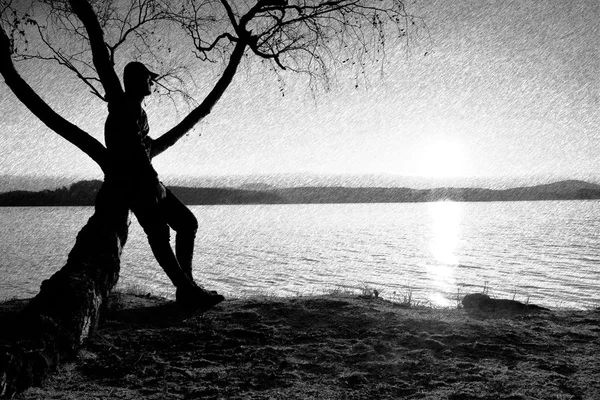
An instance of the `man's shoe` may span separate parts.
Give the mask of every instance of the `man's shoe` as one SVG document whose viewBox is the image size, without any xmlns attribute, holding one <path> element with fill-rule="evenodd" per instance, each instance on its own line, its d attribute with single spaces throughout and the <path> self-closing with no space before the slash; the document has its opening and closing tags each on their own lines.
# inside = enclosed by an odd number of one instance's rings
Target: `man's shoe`
<svg viewBox="0 0 600 400">
<path fill-rule="evenodd" d="M 208 309 L 225 300 L 224 296 L 220 295 L 215 291 L 208 291 L 203 288 L 196 286 L 192 287 L 186 288 L 177 288 L 176 295 L 176 300 L 177 304 L 186 307 L 202 309 Z"/>
</svg>

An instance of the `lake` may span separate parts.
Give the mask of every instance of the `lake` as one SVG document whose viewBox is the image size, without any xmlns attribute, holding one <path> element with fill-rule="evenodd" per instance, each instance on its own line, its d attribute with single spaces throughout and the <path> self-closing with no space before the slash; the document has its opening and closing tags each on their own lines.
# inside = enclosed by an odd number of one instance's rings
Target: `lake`
<svg viewBox="0 0 600 400">
<path fill-rule="evenodd" d="M 556 307 L 585 308 L 600 306 L 600 201 L 542 201 L 535 202 L 352 204 L 191 206 L 200 226 L 196 242 L 194 272 L 197 281 L 230 297 L 259 294 L 295 296 L 342 291 L 360 292 L 364 289 L 377 289 L 382 297 L 399 301 L 411 296 L 413 302 L 442 306 L 455 306 L 458 298 L 468 293 L 487 291 L 491 296 Z M 0 207 L 0 220 L 3 227 L 0 244 L 0 298 L 30 297 L 37 293 L 41 282 L 64 265 L 77 233 L 94 211 L 91 207 Z M 174 289 L 154 259 L 142 229 L 133 216 L 130 235 L 122 260 L 120 286 L 133 286 L 149 292 L 173 297 Z"/>
</svg>

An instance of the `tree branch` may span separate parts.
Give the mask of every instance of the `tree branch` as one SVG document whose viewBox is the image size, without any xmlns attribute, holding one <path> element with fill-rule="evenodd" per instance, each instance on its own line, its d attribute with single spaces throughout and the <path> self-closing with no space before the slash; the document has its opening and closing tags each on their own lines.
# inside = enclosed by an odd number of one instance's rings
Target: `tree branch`
<svg viewBox="0 0 600 400">
<path fill-rule="evenodd" d="M 232 26 L 233 27 L 235 32 L 238 33 L 238 37 L 240 35 L 238 30 L 239 26 L 236 20 L 235 16 L 231 7 L 227 1 L 228 0 L 221 0 L 221 2 L 226 11 L 228 17 Z"/>
<path fill-rule="evenodd" d="M 0 73 L 4 78 L 6 84 L 23 104 L 48 127 L 77 147 L 90 157 L 105 171 L 107 167 L 107 155 L 105 147 L 98 141 L 90 135 L 55 112 L 29 85 L 20 75 L 16 70 L 12 61 L 10 39 L 4 30 L 0 25 Z"/>
<path fill-rule="evenodd" d="M 73 56 L 69 57 L 62 54 L 59 49 L 54 48 L 54 47 L 44 36 L 41 27 L 36 23 L 35 25 L 38 31 L 39 36 L 42 41 L 46 46 L 55 56 L 51 58 L 47 58 L 40 56 L 32 56 L 32 58 L 45 59 L 52 59 L 64 66 L 76 74 L 77 77 L 86 85 L 91 89 L 91 93 L 95 95 L 102 100 L 106 102 L 106 100 L 93 84 L 89 81 L 95 79 L 85 77 L 77 68 L 69 58 L 73 58 Z M 25 55 L 22 57 L 26 58 L 29 56 Z"/>
<path fill-rule="evenodd" d="M 208 115 L 209 115 L 213 107 L 221 97 L 232 81 L 246 49 L 246 44 L 242 41 L 238 41 L 230 57 L 228 64 L 221 77 L 207 96 L 202 103 L 191 112 L 176 126 L 155 140 L 152 146 L 152 155 L 153 157 L 163 152 L 174 144 L 187 133 L 199 122 Z"/>
<path fill-rule="evenodd" d="M 122 20 L 118 19 L 114 19 L 122 24 L 119 35 L 116 42 L 112 45 L 106 45 L 109 48 L 111 60 L 113 60 L 116 50 L 125 43 L 130 35 L 139 35 L 145 25 L 163 20 L 169 15 L 163 11 L 149 13 L 149 5 L 145 2 L 139 2 L 136 7 L 132 4 L 126 15 Z M 133 14 L 134 10 L 137 12 L 137 18 L 135 21 L 129 22 L 129 17 Z"/>
<path fill-rule="evenodd" d="M 106 93 L 105 98 L 110 102 L 120 99 L 124 94 L 118 77 L 114 69 L 114 65 L 111 60 L 107 46 L 104 38 L 104 34 L 97 17 L 92 8 L 88 0 L 68 0 L 71 6 L 73 11 L 82 22 L 88 34 L 90 46 L 92 50 L 93 58 L 93 62 Z"/>
</svg>

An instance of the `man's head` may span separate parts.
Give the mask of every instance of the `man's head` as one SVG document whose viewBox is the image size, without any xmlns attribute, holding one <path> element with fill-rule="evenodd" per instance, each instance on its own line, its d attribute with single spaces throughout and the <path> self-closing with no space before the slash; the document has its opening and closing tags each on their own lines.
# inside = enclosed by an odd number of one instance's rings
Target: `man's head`
<svg viewBox="0 0 600 400">
<path fill-rule="evenodd" d="M 124 69 L 123 78 L 126 93 L 141 98 L 151 94 L 151 86 L 153 82 L 158 76 L 158 74 L 152 72 L 141 62 L 134 61 L 127 64 Z"/>
</svg>

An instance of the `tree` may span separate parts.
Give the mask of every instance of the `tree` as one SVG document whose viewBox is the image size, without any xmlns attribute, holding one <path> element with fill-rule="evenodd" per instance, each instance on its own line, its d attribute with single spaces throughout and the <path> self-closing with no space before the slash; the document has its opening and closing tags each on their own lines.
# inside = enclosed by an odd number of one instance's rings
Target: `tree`
<svg viewBox="0 0 600 400">
<path fill-rule="evenodd" d="M 0 0 L 0 71 L 8 88 L 39 120 L 93 159 L 103 171 L 107 165 L 106 149 L 98 140 L 54 111 L 18 72 L 15 63 L 51 61 L 62 67 L 66 77 L 74 77 L 90 95 L 109 104 L 120 101 L 124 94 L 116 69 L 132 59 L 150 59 L 161 68 L 161 92 L 178 104 L 183 100 L 193 105 L 191 111 L 173 128 L 156 139 L 156 155 L 168 149 L 211 112 L 228 87 L 244 59 L 260 61 L 276 73 L 287 71 L 303 74 L 311 86 L 329 87 L 333 73 L 342 65 L 352 66 L 357 74 L 372 61 L 383 61 L 389 39 L 407 39 L 407 28 L 415 24 L 415 18 L 408 15 L 401 0 L 176 0 L 32 0 L 26 4 L 22 1 Z M 118 280 L 120 255 L 127 238 L 129 211 L 106 207 L 106 200 L 99 195 L 95 212 L 81 231 L 64 267 L 43 283 L 39 293 L 22 312 L 14 337 L 4 338 L 5 345 L 0 353 L 0 395 L 8 396 L 38 382 L 61 361 L 72 357 L 97 326 L 103 303 Z M 223 65 L 222 72 L 207 95 L 196 104 L 190 96 L 186 78 L 193 77 L 194 65 L 182 66 L 169 62 L 176 41 L 187 40 L 196 63 Z"/>
</svg>

